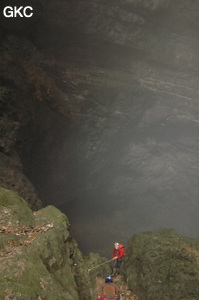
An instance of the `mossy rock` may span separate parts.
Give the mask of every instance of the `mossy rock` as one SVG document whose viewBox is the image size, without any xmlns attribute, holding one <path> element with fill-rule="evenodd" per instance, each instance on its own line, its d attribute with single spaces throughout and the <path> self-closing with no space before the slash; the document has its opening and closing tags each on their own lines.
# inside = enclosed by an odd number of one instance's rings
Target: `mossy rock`
<svg viewBox="0 0 199 300">
<path fill-rule="evenodd" d="M 0 212 L 1 216 L 0 237 L 0 299 L 17 299 L 32 300 L 37 299 L 60 300 L 88 300 L 90 297 L 90 282 L 85 262 L 76 242 L 71 236 L 69 231 L 70 225 L 66 216 L 53 206 L 49 206 L 33 213 L 28 206 L 26 202 L 15 193 L 4 189 L 0 189 Z"/>
<path fill-rule="evenodd" d="M 27 203 L 20 197 L 19 197 L 17 193 L 12 191 L 1 188 L 0 189 L 0 202 L 1 220 L 4 224 L 9 223 L 12 218 L 12 222 L 13 226 L 30 226 L 34 227 L 35 225 L 35 219 L 31 209 L 29 207 Z"/>
<path fill-rule="evenodd" d="M 127 258 L 125 265 L 125 276 L 130 288 L 139 296 L 139 300 L 183 300 L 199 300 L 199 239 L 193 239 L 179 235 L 173 230 L 166 229 L 155 232 L 148 232 L 134 235 L 130 240 L 128 246 Z"/>
<path fill-rule="evenodd" d="M 112 272 L 112 267 L 111 262 L 108 262 L 107 258 L 101 256 L 97 253 L 90 252 L 88 256 L 85 257 L 85 261 L 89 272 L 89 276 L 92 278 L 94 278 L 98 276 L 103 277 L 104 277 L 111 274 Z"/>
<path fill-rule="evenodd" d="M 18 154 L 13 149 L 13 153 L 9 156 L 1 152 L 0 155 L 0 187 L 5 189 L 7 190 L 11 190 L 15 192 L 22 198 L 26 201 L 31 209 L 36 210 L 40 209 L 42 206 L 41 200 L 39 199 L 35 189 L 31 182 L 28 179 L 22 172 L 20 159 L 18 158 Z M 10 194 L 9 198 L 12 197 Z"/>
</svg>

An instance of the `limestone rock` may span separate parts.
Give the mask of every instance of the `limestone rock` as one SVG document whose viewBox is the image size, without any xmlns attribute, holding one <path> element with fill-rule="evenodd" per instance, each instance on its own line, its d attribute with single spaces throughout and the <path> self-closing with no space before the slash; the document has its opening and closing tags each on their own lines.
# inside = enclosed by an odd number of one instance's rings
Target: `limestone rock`
<svg viewBox="0 0 199 300">
<path fill-rule="evenodd" d="M 126 262 L 125 276 L 128 282 L 130 289 L 134 291 L 139 296 L 139 300 L 183 300 L 199 300 L 199 239 L 192 239 L 178 234 L 173 230 L 163 229 L 155 232 L 147 232 L 139 234 L 135 234 L 130 240 L 128 246 L 128 254 Z"/>
<path fill-rule="evenodd" d="M 21 167 L 20 159 L 16 159 L 13 153 L 13 156 L 9 156 L 5 154 L 1 153 L 0 154 L 0 179 L 1 187 L 17 192 L 24 200 L 26 200 L 30 207 L 34 210 L 36 210 L 42 207 L 42 204 L 40 199 L 39 198 L 33 185 L 23 173 L 23 171 Z"/>
<path fill-rule="evenodd" d="M 33 214 L 26 202 L 15 193 L 4 189 L 0 189 L 0 213 L 1 217 L 0 226 L 0 276 L 1 280 L 0 299 L 25 299 L 23 300 L 37 299 L 62 300 L 60 299 L 77 300 L 89 300 L 89 284 L 88 275 L 83 257 L 69 231 L 70 225 L 66 216 L 53 206 L 48 206 Z"/>
</svg>

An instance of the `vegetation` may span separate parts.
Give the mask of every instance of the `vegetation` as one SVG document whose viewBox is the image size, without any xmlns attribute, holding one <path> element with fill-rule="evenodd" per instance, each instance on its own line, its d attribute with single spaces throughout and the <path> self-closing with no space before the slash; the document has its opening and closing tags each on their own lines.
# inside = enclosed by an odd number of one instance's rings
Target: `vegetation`
<svg viewBox="0 0 199 300">
<path fill-rule="evenodd" d="M 89 299 L 90 290 L 89 279 L 85 263 L 82 255 L 77 246 L 76 242 L 70 235 L 69 229 L 70 225 L 66 216 L 53 206 L 48 206 L 34 213 L 30 209 L 24 200 L 15 193 L 4 189 L 0 189 L 0 215 L 1 219 L 0 228 L 0 281 L 1 285 L 0 294 L 0 299 L 4 299 L 7 295 L 7 299 L 40 299 L 59 300 L 63 299 L 74 300 L 85 300 Z"/>
<path fill-rule="evenodd" d="M 130 240 L 128 246 L 128 254 L 125 269 L 125 276 L 131 289 L 136 292 L 140 300 L 183 300 L 197 300 L 199 296 L 199 292 L 198 288 L 199 284 L 199 274 L 198 270 L 199 260 L 199 239 L 193 239 L 179 235 L 173 230 L 166 229 L 155 232 L 148 232 L 134 235 Z"/>
</svg>

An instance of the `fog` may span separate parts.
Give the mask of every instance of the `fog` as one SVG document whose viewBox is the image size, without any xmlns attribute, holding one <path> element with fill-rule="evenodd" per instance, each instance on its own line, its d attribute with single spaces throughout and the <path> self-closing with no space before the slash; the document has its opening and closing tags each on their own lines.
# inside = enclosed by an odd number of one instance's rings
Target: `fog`
<svg viewBox="0 0 199 300">
<path fill-rule="evenodd" d="M 126 243 L 132 233 L 158 229 L 164 227 L 176 229 L 179 233 L 193 237 L 198 237 L 198 195 L 199 191 L 198 182 L 198 123 L 194 116 L 196 112 L 196 104 L 191 119 L 186 107 L 175 98 L 175 104 L 168 100 L 169 106 L 164 110 L 164 100 L 160 101 L 157 96 L 149 92 L 134 96 L 133 91 L 120 90 L 120 97 L 114 101 L 113 107 L 109 107 L 107 118 L 96 120 L 91 119 L 80 122 L 81 126 L 71 130 L 66 136 L 62 132 L 60 147 L 55 143 L 50 150 L 50 160 L 40 163 L 40 173 L 37 177 L 39 181 L 37 185 L 42 199 L 45 200 L 45 204 L 54 204 L 68 216 L 71 223 L 71 232 L 75 237 L 84 253 L 95 251 L 108 255 L 108 250 L 115 241 Z M 151 101 L 152 105 L 148 105 L 147 101 Z M 177 106 L 178 112 L 174 113 Z M 60 139 L 56 135 L 55 140 Z M 54 133 L 60 135 L 58 131 Z"/>
<path fill-rule="evenodd" d="M 52 204 L 62 210 L 68 217 L 71 223 L 71 232 L 77 240 L 81 250 L 85 253 L 93 251 L 109 256 L 114 242 L 126 243 L 133 233 L 173 227 L 178 233 L 192 237 L 198 237 L 199 233 L 198 221 L 199 197 L 199 134 L 198 69 L 199 60 L 198 55 L 199 51 L 198 34 L 199 29 L 197 1 L 189 5 L 183 0 L 180 5 L 178 0 L 154 9 L 135 5 L 125 6 L 127 1 L 118 1 L 118 6 L 111 4 L 95 2 L 95 6 L 90 4 L 87 15 L 86 11 L 87 5 L 85 1 L 79 2 L 76 7 L 68 5 L 65 14 L 67 26 L 74 21 L 71 33 L 68 26 L 66 36 L 47 37 L 42 46 L 46 48 L 47 55 L 52 52 L 62 69 L 62 81 L 59 85 L 70 99 L 74 115 L 70 124 L 52 113 L 50 128 L 43 128 L 43 136 L 51 134 L 50 141 L 39 141 L 39 161 L 29 173 L 45 205 Z M 49 46 L 48 39 L 58 41 L 58 45 Z M 81 8 L 84 8 L 81 20 Z M 127 18 L 130 9 L 132 15 Z M 106 19 L 109 12 L 109 21 Z"/>
</svg>

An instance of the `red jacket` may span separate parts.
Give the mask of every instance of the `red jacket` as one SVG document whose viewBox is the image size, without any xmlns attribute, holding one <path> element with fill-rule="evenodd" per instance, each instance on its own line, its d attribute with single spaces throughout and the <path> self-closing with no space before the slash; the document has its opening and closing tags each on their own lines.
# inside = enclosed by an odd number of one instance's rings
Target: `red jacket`
<svg viewBox="0 0 199 300">
<path fill-rule="evenodd" d="M 123 245 L 121 244 L 119 244 L 119 249 L 115 249 L 114 247 L 113 252 L 112 258 L 113 257 L 117 256 L 119 258 L 123 258 L 121 257 L 125 256 L 125 250 Z"/>
</svg>

